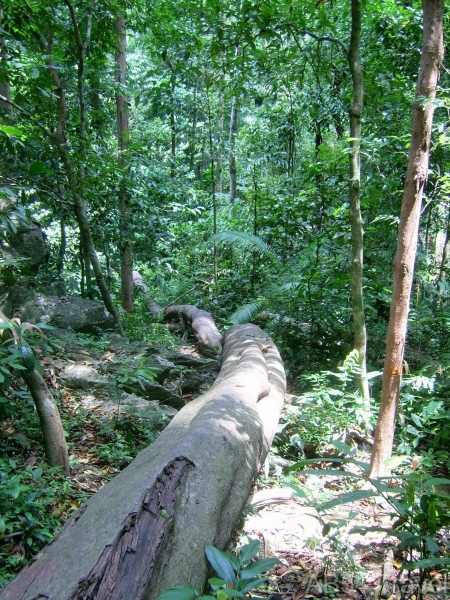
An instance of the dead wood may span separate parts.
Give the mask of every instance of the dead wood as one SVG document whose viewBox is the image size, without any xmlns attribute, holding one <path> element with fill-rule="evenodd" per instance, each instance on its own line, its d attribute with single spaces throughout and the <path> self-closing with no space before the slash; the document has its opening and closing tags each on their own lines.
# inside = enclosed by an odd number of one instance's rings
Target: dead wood
<svg viewBox="0 0 450 600">
<path fill-rule="evenodd" d="M 173 319 L 175 318 L 179 320 L 181 315 L 188 322 L 200 347 L 200 351 L 204 354 L 213 355 L 220 355 L 222 350 L 222 337 L 216 326 L 211 314 L 192 305 L 174 305 L 167 307 L 164 311 L 165 319 Z"/>
<path fill-rule="evenodd" d="M 157 314 L 162 311 L 162 307 L 158 304 L 151 294 L 148 287 L 143 280 L 141 275 L 137 271 L 133 271 L 132 274 L 133 286 L 142 292 L 146 299 L 146 304 L 148 311 L 152 314 Z"/>
<path fill-rule="evenodd" d="M 223 549 L 228 542 L 250 493 L 253 480 L 268 452 L 274 435 L 282 406 L 285 388 L 285 374 L 279 354 L 273 342 L 255 325 L 233 326 L 225 335 L 222 368 L 216 381 L 210 390 L 183 408 L 155 442 L 145 450 L 122 472 L 89 500 L 65 526 L 57 537 L 0 594 L 1 600 L 30 600 L 38 598 L 56 600 L 152 600 L 170 586 L 189 584 L 202 588 L 207 574 L 204 546 L 210 544 Z"/>
</svg>

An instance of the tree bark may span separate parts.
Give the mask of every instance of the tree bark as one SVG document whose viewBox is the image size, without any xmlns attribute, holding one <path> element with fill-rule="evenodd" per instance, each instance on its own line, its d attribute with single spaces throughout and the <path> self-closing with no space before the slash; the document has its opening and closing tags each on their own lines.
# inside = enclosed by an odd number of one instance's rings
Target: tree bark
<svg viewBox="0 0 450 600">
<path fill-rule="evenodd" d="M 116 93 L 117 123 L 119 158 L 119 167 L 123 177 L 120 188 L 119 210 L 120 220 L 121 250 L 121 292 L 122 308 L 129 312 L 133 312 L 133 267 L 129 200 L 125 178 L 129 168 L 129 120 L 127 99 L 122 90 L 126 83 L 126 46 L 127 42 L 125 20 L 124 15 L 118 15 L 115 20 L 115 29 L 117 37 L 115 60 L 116 66 Z"/>
<path fill-rule="evenodd" d="M 229 178 L 230 182 L 229 199 L 230 203 L 229 218 L 232 219 L 233 210 L 237 189 L 237 185 L 236 178 L 237 176 L 235 150 L 235 144 L 237 132 L 238 99 L 237 96 L 233 96 L 232 100 L 229 133 Z"/>
<path fill-rule="evenodd" d="M 22 370 L 20 373 L 28 388 L 35 404 L 42 430 L 46 460 L 50 466 L 61 466 L 68 477 L 70 475 L 69 456 L 61 418 L 55 401 L 42 376 L 35 369 L 31 371 Z M 0 321 L 4 323 L 10 323 L 9 319 L 0 310 Z M 4 330 L 11 338 L 13 344 L 12 335 L 8 330 Z"/>
<path fill-rule="evenodd" d="M 181 314 L 186 318 L 191 326 L 200 348 L 203 353 L 213 355 L 221 354 L 222 348 L 222 337 L 216 326 L 211 314 L 192 305 L 174 305 L 166 308 L 164 314 L 166 319 L 179 318 Z"/>
<path fill-rule="evenodd" d="M 55 401 L 42 376 L 35 369 L 31 372 L 25 371 L 21 372 L 22 377 L 26 384 L 34 401 L 39 418 L 43 435 L 46 460 L 50 466 L 61 466 L 65 474 L 69 477 L 70 473 L 69 456 L 61 418 Z"/>
<path fill-rule="evenodd" d="M 208 573 L 204 550 L 207 544 L 223 549 L 228 542 L 250 493 L 252 482 L 270 447 L 281 411 L 285 386 L 285 375 L 280 357 L 272 341 L 255 325 L 233 326 L 226 334 L 221 373 L 210 390 L 183 408 L 156 441 L 139 455 L 128 467 L 89 500 L 29 567 L 23 570 L 0 594 L 1 600 L 28 600 L 39 598 L 58 600 L 120 600 L 153 600 L 169 587 L 188 584 L 203 588 Z"/>
<path fill-rule="evenodd" d="M 133 285 L 139 290 L 141 290 L 144 295 L 146 299 L 146 303 L 148 311 L 152 314 L 157 314 L 163 310 L 163 309 L 156 301 L 151 294 L 148 287 L 143 280 L 141 275 L 137 271 L 133 271 L 132 274 Z"/>
<path fill-rule="evenodd" d="M 350 172 L 349 195 L 352 244 L 352 264 L 351 293 L 354 334 L 354 346 L 358 353 L 360 372 L 357 377 L 358 386 L 362 396 L 366 401 L 371 397 L 367 380 L 366 357 L 367 337 L 364 311 L 363 288 L 363 222 L 360 203 L 360 190 L 361 180 L 360 159 L 361 121 L 363 106 L 363 75 L 359 57 L 359 50 L 361 31 L 361 0 L 352 0 L 351 6 L 352 22 L 350 43 L 348 53 L 348 61 L 353 83 L 353 101 L 349 112 L 350 118 L 350 145 L 349 160 Z"/>
<path fill-rule="evenodd" d="M 437 83 L 444 54 L 443 39 L 443 24 L 444 4 L 443 0 L 423 0 L 423 45 L 413 111 L 412 133 L 399 227 L 397 252 L 394 263 L 394 284 L 387 337 L 385 365 L 383 375 L 381 401 L 371 460 L 371 477 L 383 476 L 387 469 L 384 461 L 391 456 L 395 427 L 395 422 L 402 371 L 407 324 L 417 245 L 422 196 L 427 177 L 429 159 L 431 131 Z"/>
<path fill-rule="evenodd" d="M 10 100 L 11 100 L 11 92 L 7 68 L 8 58 L 6 47 L 6 39 L 4 36 L 0 36 L 0 94 Z M 12 116 L 12 112 L 11 105 L 0 100 L 0 111 L 8 116 Z M 2 8 L 0 6 L 0 29 L 2 28 L 3 14 Z"/>
</svg>

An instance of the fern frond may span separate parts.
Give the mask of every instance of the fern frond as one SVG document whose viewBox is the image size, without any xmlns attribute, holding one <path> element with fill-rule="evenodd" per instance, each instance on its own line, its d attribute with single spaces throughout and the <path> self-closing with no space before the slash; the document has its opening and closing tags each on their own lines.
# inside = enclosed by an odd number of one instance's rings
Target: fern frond
<svg viewBox="0 0 450 600">
<path fill-rule="evenodd" d="M 222 242 L 236 246 L 236 247 L 252 251 L 258 251 L 275 259 L 276 257 L 269 245 L 257 236 L 246 232 L 236 231 L 230 231 L 221 232 L 214 235 L 209 239 L 213 242 Z"/>
<path fill-rule="evenodd" d="M 245 323 L 250 321 L 254 315 L 260 311 L 262 307 L 266 304 L 266 300 L 264 298 L 247 304 L 239 308 L 231 317 L 231 321 L 235 324 L 240 324 Z"/>
</svg>

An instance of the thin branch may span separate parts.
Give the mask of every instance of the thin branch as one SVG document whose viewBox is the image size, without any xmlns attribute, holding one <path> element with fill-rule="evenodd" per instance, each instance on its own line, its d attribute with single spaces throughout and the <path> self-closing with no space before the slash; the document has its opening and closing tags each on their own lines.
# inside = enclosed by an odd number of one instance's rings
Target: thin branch
<svg viewBox="0 0 450 600">
<path fill-rule="evenodd" d="M 28 111 L 24 108 L 13 101 L 0 94 L 0 100 L 8 104 L 32 120 L 36 126 L 38 126 L 53 142 L 55 137 L 53 133 L 44 125 L 35 119 L 35 117 Z"/>
<path fill-rule="evenodd" d="M 314 33 L 307 30 L 297 30 L 294 25 L 288 23 L 287 28 L 292 35 L 297 46 L 300 50 L 304 50 L 301 47 L 297 37 L 297 35 L 306 35 L 314 39 L 319 42 L 326 41 L 338 45 L 344 52 L 347 57 L 348 49 L 344 42 L 343 43 L 340 39 L 329 36 L 320 36 Z"/>
</svg>

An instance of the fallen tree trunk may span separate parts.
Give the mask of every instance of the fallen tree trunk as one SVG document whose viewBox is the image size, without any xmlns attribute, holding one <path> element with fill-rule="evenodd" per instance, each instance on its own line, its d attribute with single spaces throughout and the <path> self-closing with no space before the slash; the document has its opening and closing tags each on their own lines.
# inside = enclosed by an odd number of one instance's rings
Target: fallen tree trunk
<svg viewBox="0 0 450 600">
<path fill-rule="evenodd" d="M 166 589 L 175 585 L 190 584 L 202 589 L 208 572 L 203 548 L 209 544 L 223 549 L 228 542 L 251 490 L 252 482 L 264 460 L 272 442 L 282 406 L 285 388 L 285 374 L 279 354 L 272 341 L 256 325 L 233 326 L 225 335 L 222 368 L 216 381 L 209 391 L 184 407 L 154 443 L 145 450 L 122 472 L 89 500 L 65 526 L 57 537 L 0 594 L 2 600 L 30 600 L 39 598 L 53 600 L 153 600 Z"/>
<path fill-rule="evenodd" d="M 162 307 L 158 304 L 151 294 L 148 287 L 143 280 L 141 275 L 137 271 L 133 271 L 132 276 L 133 286 L 135 287 L 143 293 L 146 299 L 146 304 L 148 311 L 152 314 L 157 314 L 162 311 Z"/>
<path fill-rule="evenodd" d="M 216 326 L 211 314 L 192 305 L 174 305 L 168 307 L 163 311 L 166 319 L 180 318 L 180 314 L 186 319 L 191 327 L 195 337 L 203 354 L 212 355 L 220 355 L 222 350 L 222 337 Z"/>
</svg>

